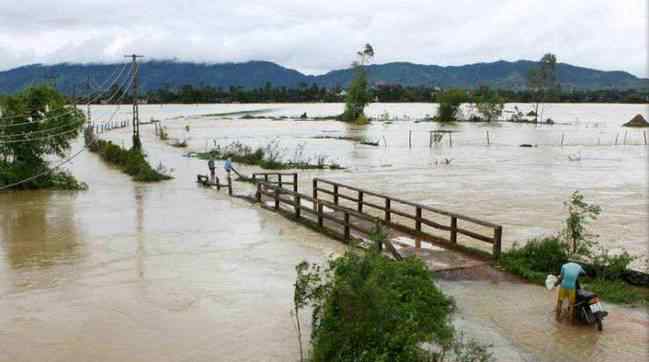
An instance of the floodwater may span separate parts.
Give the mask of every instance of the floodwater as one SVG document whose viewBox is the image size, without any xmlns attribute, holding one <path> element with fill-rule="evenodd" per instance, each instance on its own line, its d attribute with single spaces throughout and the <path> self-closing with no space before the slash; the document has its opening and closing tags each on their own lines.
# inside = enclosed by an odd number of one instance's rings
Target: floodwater
<svg viewBox="0 0 649 362">
<path fill-rule="evenodd" d="M 411 121 L 435 112 L 431 104 L 373 104 L 368 110 L 371 115 L 389 114 L 402 120 L 357 128 L 332 121 L 306 122 L 239 119 L 240 115 L 200 116 L 208 114 L 267 109 L 272 116 L 320 116 L 340 113 L 342 104 L 308 104 L 304 105 L 252 105 L 142 106 L 142 120 L 161 119 L 172 137 L 189 139 L 188 149 L 173 148 L 155 139 L 151 126 L 142 126 L 144 142 L 151 164 L 161 163 L 174 171 L 175 180 L 149 185 L 139 184 L 103 163 L 97 156 L 85 152 L 69 166 L 74 175 L 91 185 L 88 192 L 34 192 L 0 193 L 0 361 L 205 361 L 296 360 L 299 352 L 290 314 L 295 265 L 302 260 L 318 261 L 344 250 L 342 245 L 240 199 L 194 186 L 195 174 L 206 173 L 204 162 L 181 154 L 235 141 L 258 146 L 275 140 L 288 158 L 324 155 L 348 168 L 340 171 L 312 171 L 301 173 L 300 187 L 306 191 L 313 176 L 330 178 L 503 224 L 506 244 L 557 231 L 562 219 L 562 202 L 576 189 L 583 191 L 588 200 L 602 205 L 604 211 L 593 227 L 609 247 L 625 247 L 636 255 L 645 254 L 648 223 L 647 152 L 641 133 L 626 131 L 626 145 L 613 146 L 616 135 L 622 145 L 625 131 L 618 126 L 639 112 L 648 117 L 646 105 L 549 105 L 544 114 L 567 125 L 543 126 L 504 124 L 496 126 L 461 124 L 454 128 L 452 147 L 447 139 L 429 148 L 428 131 L 437 125 Z M 626 361 L 645 360 L 648 324 L 645 312 L 613 306 L 604 334 L 555 324 L 551 319 L 552 296 L 538 287 L 502 280 L 497 288 L 483 280 L 441 280 L 442 288 L 457 298 L 460 309 L 456 322 L 469 336 L 494 345 L 499 360 L 571 360 L 571 355 L 605 361 L 624 355 Z M 382 141 L 380 147 L 361 146 L 345 140 L 313 139 L 320 136 L 361 136 Z M 130 129 L 108 131 L 104 136 L 128 146 Z M 93 116 L 105 120 L 114 107 L 93 107 Z M 250 193 L 251 187 L 236 183 L 235 192 Z M 621 340 L 625 331 L 633 331 L 635 338 Z M 539 144 L 534 148 L 519 148 L 520 143 Z M 413 130 L 412 148 L 408 147 L 408 131 Z M 117 119 L 128 119 L 129 113 L 118 113 Z M 486 145 L 486 130 L 490 133 L 490 145 Z M 239 167 L 248 174 L 255 168 Z"/>
</svg>

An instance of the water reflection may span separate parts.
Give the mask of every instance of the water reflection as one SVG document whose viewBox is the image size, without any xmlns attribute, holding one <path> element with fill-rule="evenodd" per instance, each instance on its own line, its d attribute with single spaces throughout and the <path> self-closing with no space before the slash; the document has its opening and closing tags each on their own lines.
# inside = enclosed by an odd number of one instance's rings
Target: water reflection
<svg viewBox="0 0 649 362">
<path fill-rule="evenodd" d="M 79 227 L 73 203 L 76 193 L 20 192 L 11 194 L 2 195 L 2 203 L 12 207 L 0 209 L 0 229 L 1 243 L 7 263 L 13 269 L 17 269 L 29 267 L 48 267 L 58 263 L 78 263 L 83 255 L 82 245 L 79 235 Z"/>
</svg>

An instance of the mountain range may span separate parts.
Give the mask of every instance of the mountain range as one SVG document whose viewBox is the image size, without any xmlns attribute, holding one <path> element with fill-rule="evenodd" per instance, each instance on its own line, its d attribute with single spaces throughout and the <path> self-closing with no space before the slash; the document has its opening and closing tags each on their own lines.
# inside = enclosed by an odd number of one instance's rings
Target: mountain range
<svg viewBox="0 0 649 362">
<path fill-rule="evenodd" d="M 139 64 L 139 88 L 145 92 L 162 88 L 178 88 L 185 85 L 223 87 L 238 86 L 248 88 L 264 87 L 268 83 L 275 87 L 282 86 L 290 88 L 314 84 L 331 88 L 338 86 L 346 87 L 352 79 L 353 69 L 334 70 L 322 75 L 308 75 L 268 61 L 252 61 L 240 63 L 217 63 L 213 64 L 172 61 L 149 61 Z M 515 62 L 501 61 L 455 66 L 424 65 L 405 62 L 396 62 L 366 66 L 370 83 L 375 85 L 388 84 L 399 84 L 403 86 L 427 86 L 469 88 L 488 86 L 493 88 L 518 90 L 526 88 L 526 77 L 530 69 L 537 66 L 536 62 L 521 60 Z M 53 65 L 33 64 L 0 72 L 0 93 L 13 93 L 27 86 L 48 81 L 55 81 L 58 88 L 68 94 L 87 94 L 88 79 L 96 86 L 116 73 L 121 64 L 84 64 L 62 63 Z M 558 62 L 557 67 L 558 79 L 563 89 L 593 90 L 598 89 L 649 89 L 649 79 L 637 77 L 625 71 L 602 71 Z"/>
</svg>

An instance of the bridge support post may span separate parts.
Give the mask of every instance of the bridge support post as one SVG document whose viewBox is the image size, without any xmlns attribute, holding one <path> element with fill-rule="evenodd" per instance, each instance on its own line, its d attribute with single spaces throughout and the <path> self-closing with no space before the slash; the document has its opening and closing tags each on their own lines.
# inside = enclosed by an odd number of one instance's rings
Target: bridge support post
<svg viewBox="0 0 649 362">
<path fill-rule="evenodd" d="M 280 191 L 279 189 L 275 189 L 274 194 L 274 206 L 275 210 L 279 210 L 280 208 Z"/>
<path fill-rule="evenodd" d="M 348 212 L 345 212 L 344 217 L 344 224 L 345 222 L 344 229 L 344 237 L 345 241 L 349 242 L 351 238 L 350 231 L 350 217 Z"/>
<path fill-rule="evenodd" d="M 494 230 L 493 254 L 494 258 L 498 259 L 500 256 L 501 251 L 502 233 L 502 226 L 497 226 Z"/>
<path fill-rule="evenodd" d="M 295 202 L 294 206 L 295 210 L 295 217 L 299 219 L 301 215 L 301 198 L 299 195 L 295 195 L 294 198 L 294 202 Z"/>
<path fill-rule="evenodd" d="M 257 190 L 255 196 L 257 202 L 261 203 L 261 195 L 262 197 L 261 190 L 261 183 L 257 183 L 256 186 L 257 186 Z M 253 178 L 254 180 L 254 177 Z"/>
<path fill-rule="evenodd" d="M 357 208 L 358 212 L 362 212 L 363 210 L 363 193 L 364 192 L 360 191 L 358 193 L 358 203 Z"/>
<path fill-rule="evenodd" d="M 317 203 L 317 208 L 318 224 L 321 227 L 323 227 L 323 204 L 319 203 Z M 317 200 L 315 201 L 317 202 Z"/>
<path fill-rule="evenodd" d="M 312 181 L 313 189 L 313 199 L 316 200 L 317 200 L 317 179 L 313 179 Z M 315 204 L 314 207 L 315 209 Z"/>
<path fill-rule="evenodd" d="M 450 234 L 450 239 L 451 243 L 456 244 L 457 242 L 457 218 L 454 216 L 451 217 Z"/>
<path fill-rule="evenodd" d="M 298 175 L 299 174 L 295 173 L 293 175 L 293 191 L 297 193 L 298 191 Z"/>
<path fill-rule="evenodd" d="M 227 179 L 228 183 L 228 195 L 231 196 L 233 195 L 232 184 L 232 180 L 231 175 L 228 171 Z"/>
<path fill-rule="evenodd" d="M 388 226 L 391 222 L 390 201 L 392 201 L 388 198 L 386 198 L 385 201 L 385 221 Z"/>
<path fill-rule="evenodd" d="M 333 185 L 333 191 L 334 195 L 333 196 L 334 204 L 337 205 L 339 204 L 338 190 L 338 186 L 337 185 Z"/>
<path fill-rule="evenodd" d="M 278 174 L 278 184 L 279 188 L 282 188 L 283 184 L 282 179 L 282 174 Z"/>
</svg>

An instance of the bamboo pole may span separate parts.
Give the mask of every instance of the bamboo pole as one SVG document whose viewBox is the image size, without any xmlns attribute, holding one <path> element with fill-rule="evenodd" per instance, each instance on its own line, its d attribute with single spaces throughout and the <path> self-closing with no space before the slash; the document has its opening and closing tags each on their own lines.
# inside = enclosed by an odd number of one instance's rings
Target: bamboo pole
<svg viewBox="0 0 649 362">
<path fill-rule="evenodd" d="M 453 147 L 452 137 L 452 133 L 449 132 L 448 134 L 449 136 L 449 146 L 452 147 Z"/>
<path fill-rule="evenodd" d="M 487 129 L 486 134 L 487 145 L 490 145 L 490 141 L 489 132 Z"/>
<path fill-rule="evenodd" d="M 433 132 L 431 131 L 429 131 L 429 148 L 432 148 L 433 142 Z"/>
<path fill-rule="evenodd" d="M 566 134 L 562 133 L 561 141 L 561 145 L 563 148 L 564 143 L 565 135 Z"/>
<path fill-rule="evenodd" d="M 412 130 L 409 130 L 409 148 L 412 148 Z"/>
<path fill-rule="evenodd" d="M 645 145 L 649 144 L 647 142 L 647 135 L 646 131 L 643 131 L 644 143 Z"/>
</svg>

